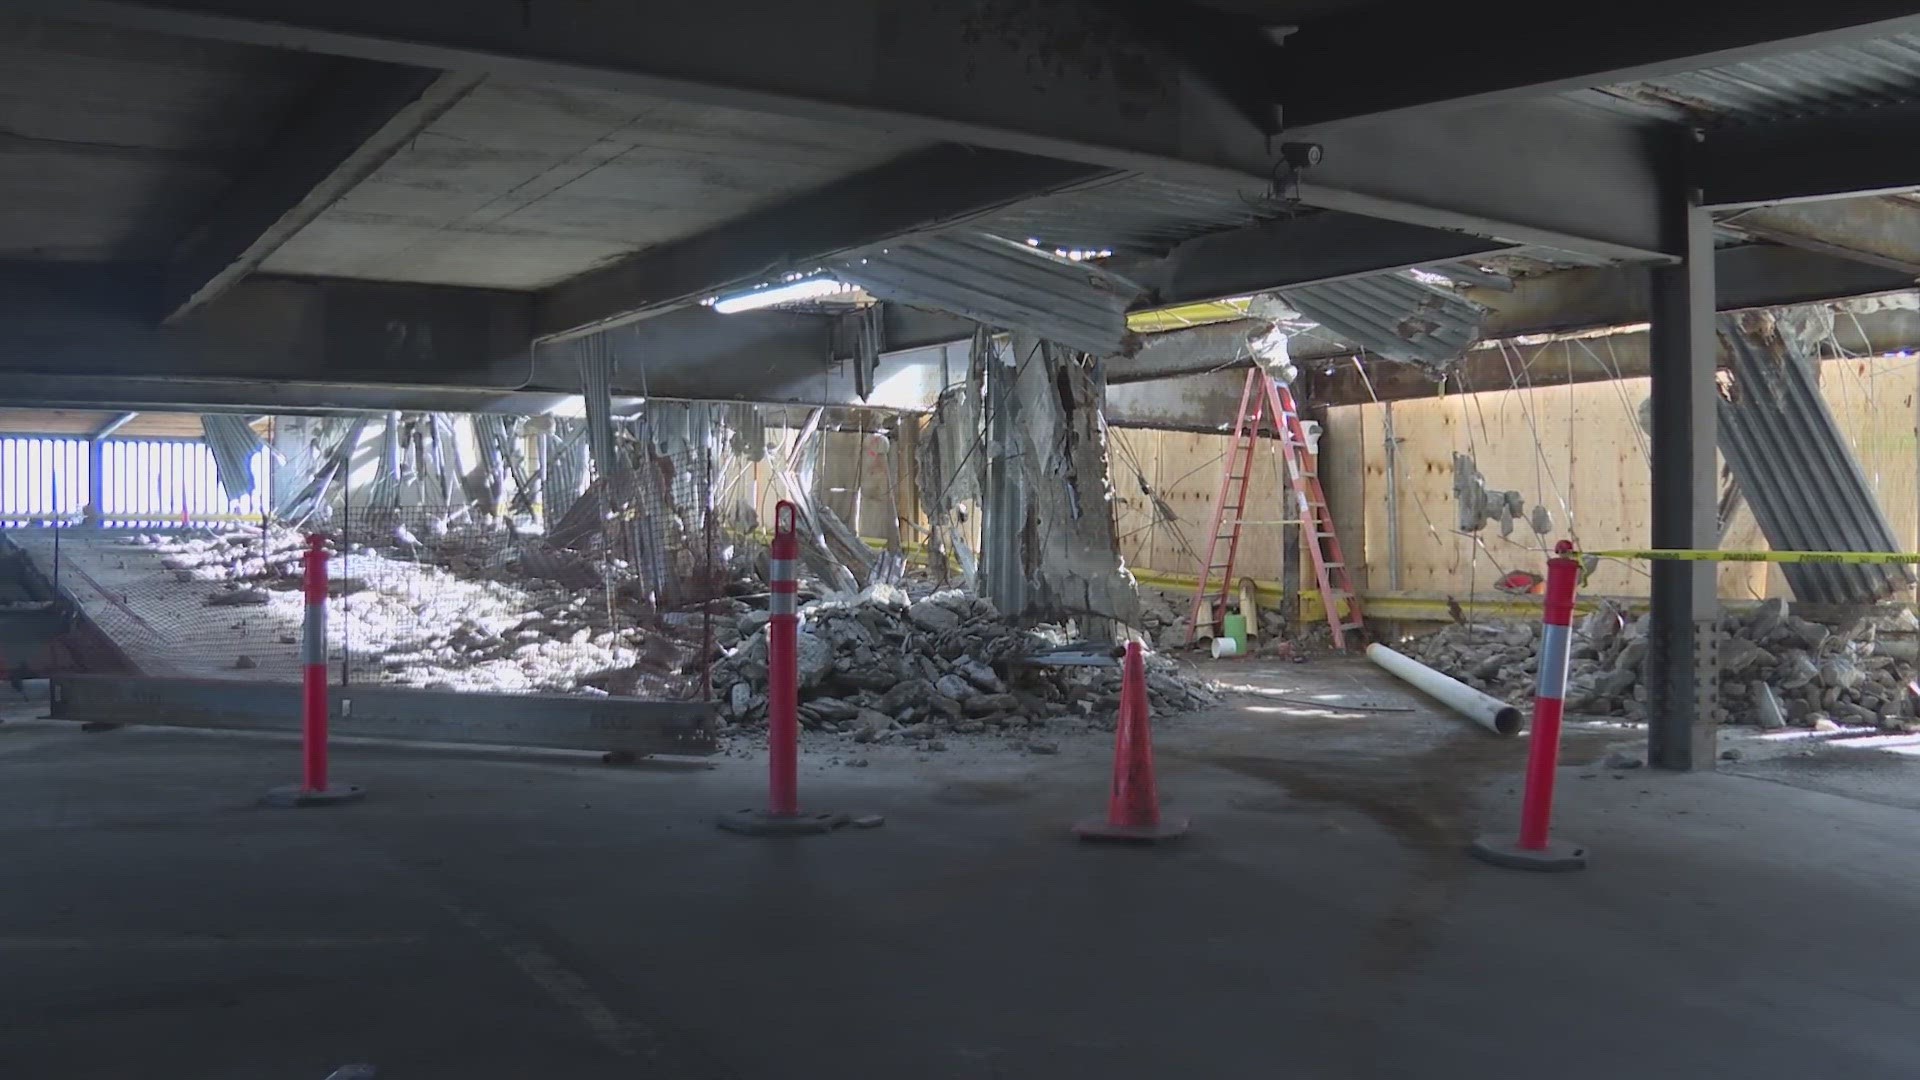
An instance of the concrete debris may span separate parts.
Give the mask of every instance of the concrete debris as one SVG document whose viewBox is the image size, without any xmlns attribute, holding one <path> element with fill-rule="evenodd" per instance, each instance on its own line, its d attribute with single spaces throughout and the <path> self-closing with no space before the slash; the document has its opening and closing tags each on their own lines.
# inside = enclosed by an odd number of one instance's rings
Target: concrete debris
<svg viewBox="0 0 1920 1080">
<path fill-rule="evenodd" d="M 655 611 L 628 591 L 601 587 L 605 574 L 624 582 L 620 560 L 587 561 L 505 528 L 457 524 L 435 528 L 363 530 L 380 544 L 351 543 L 329 560 L 328 656 L 348 659 L 355 682 L 494 692 L 545 692 L 681 698 L 700 689 L 698 614 Z M 268 681 L 300 677 L 299 633 L 305 614 L 302 558 L 308 544 L 301 531 L 278 525 L 104 539 L 114 556 L 190 587 L 168 586 L 165 603 L 141 601 L 140 620 L 89 609 L 123 647 L 168 659 L 184 674 L 213 674 L 188 665 L 217 640 L 242 639 L 247 652 L 234 662 L 216 658 L 212 663 Z M 205 608 L 247 607 L 247 620 L 217 634 Z M 587 590 L 565 580 L 561 565 L 587 564 L 595 587 Z M 816 681 L 824 676 L 832 651 L 820 648 L 812 656 Z"/>
<path fill-rule="evenodd" d="M 1629 770 L 1641 768 L 1645 765 L 1645 759 L 1643 754 L 1637 751 L 1621 750 L 1613 750 L 1602 763 L 1604 768 L 1610 770 Z"/>
<path fill-rule="evenodd" d="M 1913 696 L 1905 688 L 1916 677 L 1911 640 L 1881 635 L 1912 635 L 1914 622 L 1905 612 L 1873 614 L 1844 625 L 1832 625 L 1790 614 L 1784 601 L 1773 598 L 1744 613 L 1725 613 L 1719 625 L 1719 695 L 1727 723 L 1753 724 L 1767 730 L 1845 723 L 1905 732 L 1914 722 Z M 1645 668 L 1648 620 L 1607 601 L 1575 624 L 1566 708 L 1572 714 L 1646 719 Z M 1401 651 L 1475 688 L 1523 707 L 1529 706 L 1535 685 L 1539 631 L 1538 622 L 1468 621 L 1404 643 Z"/>
<path fill-rule="evenodd" d="M 1065 720 L 1111 726 L 1119 701 L 1119 664 L 1056 666 L 1027 662 L 1027 657 L 1068 644 L 1069 634 L 1059 627 L 1015 628 L 986 599 L 957 588 L 932 592 L 911 601 L 899 589 L 812 601 L 801 608 L 801 724 L 810 729 L 849 733 L 858 743 L 915 742 L 933 748 L 950 736 L 999 732 L 1032 749 L 1040 731 Z M 766 721 L 767 641 L 765 619 L 736 600 L 734 610 L 715 614 L 716 627 L 754 627 L 721 652 L 711 670 L 721 717 L 739 726 Z M 1204 708 L 1220 700 L 1216 688 L 1163 656 L 1149 654 L 1149 700 L 1157 717 Z"/>
<path fill-rule="evenodd" d="M 1478 532 L 1490 521 L 1498 521 L 1502 537 L 1511 536 L 1516 519 L 1522 519 L 1525 513 L 1525 502 L 1519 490 L 1489 490 L 1472 456 L 1455 452 L 1453 456 L 1453 491 L 1458 516 L 1457 525 L 1462 532 Z M 1543 535 L 1552 528 L 1549 517 L 1546 530 L 1539 530 L 1537 525 L 1529 524 Z"/>
</svg>

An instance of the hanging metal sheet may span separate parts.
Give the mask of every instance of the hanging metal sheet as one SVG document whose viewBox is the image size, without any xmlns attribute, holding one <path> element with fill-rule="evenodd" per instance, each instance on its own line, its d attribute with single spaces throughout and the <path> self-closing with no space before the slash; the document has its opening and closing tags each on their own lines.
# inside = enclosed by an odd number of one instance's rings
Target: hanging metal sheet
<svg viewBox="0 0 1920 1080">
<path fill-rule="evenodd" d="M 1719 316 L 1719 346 L 1734 375 L 1730 398 L 1718 404 L 1719 445 L 1770 546 L 1778 551 L 1896 551 L 1899 547 L 1888 520 L 1819 389 L 1812 351 L 1770 311 L 1750 311 Z M 1784 564 L 1782 569 L 1797 599 L 1814 603 L 1861 604 L 1884 599 L 1914 582 L 1909 568 L 1884 564 Z"/>
<path fill-rule="evenodd" d="M 1089 263 L 1062 258 L 1033 246 L 982 233 L 957 230 L 914 237 L 835 267 L 835 275 L 883 299 L 929 306 L 1002 329 L 1028 331 L 1044 339 L 1098 355 L 1130 353 L 1133 342 L 1126 321 L 1127 306 L 1143 291 L 1138 284 Z"/>
<path fill-rule="evenodd" d="M 1287 304 L 1343 341 L 1382 357 L 1432 368 L 1447 367 L 1480 339 L 1483 310 L 1449 291 L 1420 282 L 1408 274 L 1395 272 L 1285 290 L 1278 295 Z"/>
<path fill-rule="evenodd" d="M 231 414 L 203 414 L 200 418 L 206 444 L 214 459 L 219 480 L 229 498 L 238 499 L 251 495 L 255 489 L 255 480 L 251 465 L 253 459 L 263 446 L 263 441 L 251 426 L 249 417 Z"/>
</svg>

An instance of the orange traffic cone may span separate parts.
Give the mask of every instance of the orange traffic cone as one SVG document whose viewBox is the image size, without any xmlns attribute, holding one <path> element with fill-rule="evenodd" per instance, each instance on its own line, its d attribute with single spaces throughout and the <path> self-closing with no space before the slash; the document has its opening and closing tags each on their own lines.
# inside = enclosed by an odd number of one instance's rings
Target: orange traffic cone
<svg viewBox="0 0 1920 1080">
<path fill-rule="evenodd" d="M 1128 642 L 1125 653 L 1112 785 L 1106 818 L 1091 818 L 1075 824 L 1073 831 L 1083 839 L 1110 839 L 1148 841 L 1175 838 L 1188 832 L 1189 820 L 1183 816 L 1162 816 L 1159 809 L 1152 754 L 1149 701 L 1142 648 L 1138 642 Z"/>
</svg>

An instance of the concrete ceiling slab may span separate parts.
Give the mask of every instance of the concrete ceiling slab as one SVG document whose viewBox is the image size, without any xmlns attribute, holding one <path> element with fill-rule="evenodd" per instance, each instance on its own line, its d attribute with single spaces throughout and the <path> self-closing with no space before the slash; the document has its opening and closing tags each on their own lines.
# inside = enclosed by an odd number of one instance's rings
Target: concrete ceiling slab
<svg viewBox="0 0 1920 1080">
<path fill-rule="evenodd" d="M 676 101 L 634 93 L 489 79 L 275 253 L 263 269 L 282 274 L 527 290 L 547 287 L 620 257 L 699 232 L 747 212 L 788 198 L 927 145 L 907 136 Z"/>
<path fill-rule="evenodd" d="M 162 260 L 202 207 L 224 190 L 331 59 L 325 57 L 22 18 L 0 19 L 0 258 L 93 262 Z"/>
</svg>

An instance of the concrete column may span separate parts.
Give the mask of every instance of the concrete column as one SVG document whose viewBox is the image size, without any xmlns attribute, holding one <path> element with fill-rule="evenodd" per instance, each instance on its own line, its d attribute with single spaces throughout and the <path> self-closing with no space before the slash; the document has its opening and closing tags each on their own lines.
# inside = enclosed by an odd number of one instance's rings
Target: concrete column
<svg viewBox="0 0 1920 1080">
<path fill-rule="evenodd" d="M 1656 548 L 1704 549 L 1717 547 L 1716 361 L 1714 257 L 1711 217 L 1691 199 L 1674 213 L 1674 228 L 1684 239 L 1685 260 L 1681 265 L 1650 270 L 1651 428 L 1651 543 Z M 1673 770 L 1712 769 L 1716 758 L 1714 711 L 1717 703 L 1717 597 L 1715 563 L 1659 560 L 1652 563 L 1651 622 L 1647 666 L 1650 765 Z"/>
<path fill-rule="evenodd" d="M 1040 340 L 1021 334 L 1010 348 L 994 343 L 987 346 L 983 355 L 986 460 L 983 497 L 979 589 L 1004 615 L 1023 613 L 1027 605 L 1025 568 L 1022 564 L 1020 540 L 1028 510 L 1026 472 L 1020 461 L 1020 432 L 1026 404 L 1014 390 L 1021 360 L 1040 365 Z"/>
<path fill-rule="evenodd" d="M 1133 579 L 1122 571 L 1114 522 L 1102 412 L 1105 380 L 1100 368 L 1066 348 L 1045 343 L 1026 332 L 1011 334 L 1011 355 L 996 350 L 986 364 L 987 462 L 983 548 L 981 555 L 982 590 L 1004 614 L 1029 622 L 1077 621 L 1089 640 L 1112 640 L 1116 627 L 1137 622 L 1138 594 Z"/>
</svg>

